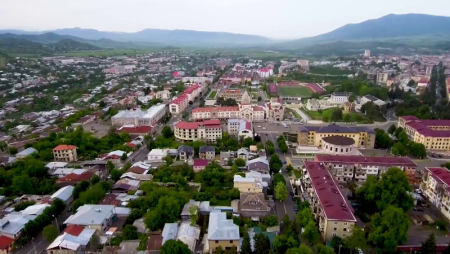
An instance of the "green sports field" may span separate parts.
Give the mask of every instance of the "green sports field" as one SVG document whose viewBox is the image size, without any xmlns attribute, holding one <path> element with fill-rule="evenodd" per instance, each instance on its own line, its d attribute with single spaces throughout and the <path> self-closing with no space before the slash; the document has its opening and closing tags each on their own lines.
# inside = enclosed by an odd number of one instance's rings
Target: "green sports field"
<svg viewBox="0 0 450 254">
<path fill-rule="evenodd" d="M 280 95 L 284 96 L 301 97 L 310 97 L 312 93 L 312 92 L 308 87 L 298 86 L 280 86 L 279 88 L 280 92 Z"/>
</svg>

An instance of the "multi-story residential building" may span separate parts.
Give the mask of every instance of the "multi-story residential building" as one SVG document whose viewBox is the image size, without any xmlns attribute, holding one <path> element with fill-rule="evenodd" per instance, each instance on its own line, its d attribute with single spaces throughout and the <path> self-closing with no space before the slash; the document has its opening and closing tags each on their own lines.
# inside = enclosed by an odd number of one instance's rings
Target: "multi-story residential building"
<svg viewBox="0 0 450 254">
<path fill-rule="evenodd" d="M 56 161 L 66 161 L 68 162 L 77 161 L 77 150 L 76 146 L 70 145 L 58 145 L 57 147 L 53 148 L 53 152 L 54 158 Z"/>
<path fill-rule="evenodd" d="M 234 188 L 238 189 L 241 193 L 262 193 L 263 191 L 263 183 L 256 180 L 258 179 L 251 177 L 243 177 L 239 175 L 235 175 L 234 178 Z"/>
<path fill-rule="evenodd" d="M 231 135 L 239 137 L 247 138 L 248 137 L 253 138 L 253 131 L 252 122 L 244 120 L 245 119 L 228 119 L 228 134 Z"/>
<path fill-rule="evenodd" d="M 220 120 L 208 120 L 201 122 L 178 122 L 174 127 L 174 134 L 176 139 L 180 141 L 193 141 L 200 140 L 204 141 L 208 143 L 215 143 L 217 139 L 222 138 L 222 128 Z"/>
<path fill-rule="evenodd" d="M 425 168 L 426 171 L 422 178 L 422 182 L 420 188 L 424 194 L 435 207 L 448 219 L 450 219 L 450 172 L 447 168 L 443 168 L 437 167 L 436 168 L 430 167 Z"/>
<path fill-rule="evenodd" d="M 302 177 L 302 183 L 306 190 L 311 209 L 316 219 L 319 223 L 319 230 L 324 241 L 327 242 L 331 241 L 336 236 L 344 239 L 350 235 L 352 226 L 356 224 L 356 219 L 348 202 L 341 192 L 338 185 L 323 163 L 317 162 L 305 161 L 305 168 Z"/>
<path fill-rule="evenodd" d="M 155 94 L 156 99 L 166 100 L 170 100 L 171 96 L 171 92 L 167 90 L 164 90 L 156 92 L 156 96 Z"/>
<path fill-rule="evenodd" d="M 388 79 L 388 73 L 377 73 L 376 78 L 377 83 L 386 83 Z"/>
<path fill-rule="evenodd" d="M 240 238 L 239 231 L 239 227 L 233 223 L 233 220 L 227 218 L 227 213 L 214 210 L 210 213 L 209 220 L 208 233 L 209 253 L 215 253 L 219 247 L 228 252 L 233 248 L 236 248 L 236 251 L 239 252 L 239 242 Z"/>
<path fill-rule="evenodd" d="M 188 106 L 191 101 L 193 102 L 196 97 L 198 97 L 202 89 L 201 89 L 200 85 L 196 83 L 191 86 L 184 91 L 181 95 L 172 101 L 169 105 L 169 109 L 170 113 L 175 114 L 179 114 L 183 112 Z"/>
<path fill-rule="evenodd" d="M 371 51 L 369 50 L 365 50 L 364 53 L 364 57 L 369 58 L 370 58 L 371 54 Z"/>
<path fill-rule="evenodd" d="M 199 156 L 201 159 L 205 159 L 209 161 L 214 161 L 215 159 L 215 147 L 213 146 L 201 146 L 199 149 Z"/>
<path fill-rule="evenodd" d="M 309 146 L 322 147 L 322 140 L 324 137 L 335 136 L 342 136 L 354 139 L 354 147 L 359 148 L 374 148 L 375 138 L 375 131 L 370 129 L 366 127 L 348 126 L 342 126 L 334 124 L 331 124 L 327 126 L 300 126 L 298 132 L 298 146 Z"/>
<path fill-rule="evenodd" d="M 166 104 L 159 104 L 151 107 L 147 111 L 143 111 L 139 108 L 134 109 L 130 110 L 121 110 L 115 115 L 111 118 L 111 122 L 113 126 L 121 126 L 126 125 L 138 127 L 136 126 L 151 126 L 156 124 L 166 113 Z"/>
<path fill-rule="evenodd" d="M 417 143 L 423 144 L 427 150 L 434 151 L 450 151 L 450 120 L 429 120 L 419 119 L 414 116 L 401 116 L 398 122 L 398 126 L 403 128 L 408 135 L 409 139 Z"/>
<path fill-rule="evenodd" d="M 404 171 L 411 183 L 415 183 L 416 181 L 415 175 L 417 168 L 417 164 L 407 157 L 379 156 L 362 156 L 340 155 L 316 155 L 314 161 L 322 163 L 330 172 L 335 179 L 340 182 L 347 182 L 353 180 L 357 182 L 364 182 L 370 174 L 379 178 L 391 167 L 397 167 Z"/>
<path fill-rule="evenodd" d="M 206 120 L 213 119 L 226 120 L 232 118 L 239 118 L 239 107 L 237 106 L 231 106 L 229 107 L 206 107 L 196 108 L 192 110 L 192 118 L 195 120 Z"/>
</svg>

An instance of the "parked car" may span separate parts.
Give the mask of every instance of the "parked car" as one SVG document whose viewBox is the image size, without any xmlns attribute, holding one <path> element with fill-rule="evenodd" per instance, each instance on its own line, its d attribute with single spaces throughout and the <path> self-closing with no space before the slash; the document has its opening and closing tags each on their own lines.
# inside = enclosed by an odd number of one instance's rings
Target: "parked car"
<svg viewBox="0 0 450 254">
<path fill-rule="evenodd" d="M 413 210 L 418 212 L 422 212 L 425 210 L 422 208 L 418 207 L 414 207 Z"/>
<path fill-rule="evenodd" d="M 295 212 L 298 212 L 298 206 L 296 205 L 294 205 L 294 208 Z"/>
</svg>

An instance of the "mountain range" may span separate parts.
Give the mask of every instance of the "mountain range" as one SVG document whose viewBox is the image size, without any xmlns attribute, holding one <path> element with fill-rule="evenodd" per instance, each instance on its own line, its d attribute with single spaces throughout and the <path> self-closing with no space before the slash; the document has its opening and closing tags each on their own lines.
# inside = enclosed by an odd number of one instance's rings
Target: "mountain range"
<svg viewBox="0 0 450 254">
<path fill-rule="evenodd" d="M 356 24 L 349 24 L 324 34 L 312 37 L 288 41 L 280 42 L 262 36 L 221 32 L 210 32 L 187 30 L 177 30 L 147 29 L 133 33 L 100 31 L 93 29 L 69 28 L 40 32 L 34 32 L 18 30 L 0 30 L 0 51 L 21 53 L 36 50 L 42 53 L 53 53 L 62 51 L 83 50 L 93 50 L 101 48 L 131 48 L 177 46 L 200 47 L 253 47 L 294 50 L 299 49 L 307 50 L 311 48 L 317 50 L 321 48 L 330 49 L 336 46 L 349 46 L 353 47 L 386 43 L 393 43 L 397 46 L 410 45 L 421 46 L 425 45 L 438 47 L 443 44 L 448 49 L 450 40 L 450 17 L 426 15 L 422 14 L 409 14 L 397 15 L 391 14 L 380 18 L 369 20 Z"/>
</svg>

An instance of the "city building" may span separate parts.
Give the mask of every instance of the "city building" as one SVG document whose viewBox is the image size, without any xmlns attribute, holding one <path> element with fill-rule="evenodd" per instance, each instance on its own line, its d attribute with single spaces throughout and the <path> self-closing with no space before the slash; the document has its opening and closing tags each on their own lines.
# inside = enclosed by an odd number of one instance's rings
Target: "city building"
<svg viewBox="0 0 450 254">
<path fill-rule="evenodd" d="M 306 161 L 304 171 L 302 175 L 302 183 L 306 191 L 309 203 L 311 204 L 311 209 L 319 225 L 319 230 L 325 242 L 330 242 L 336 236 L 344 239 L 351 235 L 351 228 L 356 224 L 356 219 L 348 202 L 341 192 L 340 188 L 323 163 L 317 162 Z"/>
<path fill-rule="evenodd" d="M 253 129 L 252 122 L 242 119 L 228 119 L 228 134 L 231 135 L 239 137 L 248 138 L 253 138 Z"/>
<path fill-rule="evenodd" d="M 419 119 L 414 116 L 399 116 L 398 126 L 403 128 L 407 134 L 410 140 L 419 143 L 423 144 L 427 150 L 432 151 L 450 151 L 450 120 L 443 120 Z"/>
<path fill-rule="evenodd" d="M 210 214 L 209 218 L 208 233 L 209 252 L 214 254 L 219 246 L 225 251 L 229 252 L 232 248 L 236 248 L 236 250 L 239 254 L 239 242 L 240 238 L 239 231 L 239 226 L 235 225 L 231 219 L 227 219 L 226 213 L 214 210 Z"/>
<path fill-rule="evenodd" d="M 364 53 L 364 57 L 366 58 L 370 58 L 371 56 L 371 51 L 369 50 L 365 50 Z"/>
<path fill-rule="evenodd" d="M 273 69 L 267 68 L 262 68 L 257 70 L 258 75 L 262 78 L 267 78 L 271 76 L 272 74 L 273 76 Z"/>
<path fill-rule="evenodd" d="M 340 155 L 316 155 L 313 161 L 323 163 L 337 181 L 342 182 L 348 182 L 354 180 L 361 183 L 366 181 L 367 178 L 370 174 L 379 178 L 391 167 L 397 167 L 404 171 L 407 176 L 410 183 L 416 183 L 417 181 L 415 175 L 417 168 L 417 164 L 407 157 L 381 156 L 362 156 Z"/>
<path fill-rule="evenodd" d="M 199 84 L 195 83 L 184 91 L 182 94 L 172 101 L 169 105 L 169 109 L 170 113 L 175 114 L 179 114 L 183 112 L 188 106 L 190 101 L 191 102 L 192 102 L 196 99 L 195 98 L 199 96 L 201 91 L 201 88 Z"/>
<path fill-rule="evenodd" d="M 167 155 L 168 155 L 167 150 L 161 149 L 153 149 L 148 153 L 147 160 L 150 162 L 162 162 Z"/>
<path fill-rule="evenodd" d="M 183 145 L 178 148 L 178 153 L 180 160 L 185 160 L 192 159 L 194 155 L 194 148 L 191 146 Z"/>
<path fill-rule="evenodd" d="M 447 168 L 435 167 L 426 167 L 424 176 L 423 174 L 422 182 L 420 186 L 420 189 L 422 192 L 428 199 L 446 218 L 446 219 L 450 219 L 450 172 Z"/>
<path fill-rule="evenodd" d="M 382 72 L 384 73 L 377 73 L 376 76 L 376 82 L 379 83 L 386 83 L 388 79 L 389 76 L 388 73 Z"/>
<path fill-rule="evenodd" d="M 278 98 L 273 97 L 267 105 L 268 109 L 268 113 L 269 113 L 267 117 L 269 121 L 282 121 L 284 118 L 284 112 L 285 108 L 281 102 L 282 101 Z"/>
<path fill-rule="evenodd" d="M 213 146 L 201 146 L 199 149 L 199 158 L 204 159 L 210 161 L 214 161 L 215 159 L 215 147 Z"/>
<path fill-rule="evenodd" d="M 79 226 L 81 227 L 95 229 L 101 234 L 105 233 L 111 225 L 113 221 L 113 217 L 117 216 L 120 211 L 120 214 L 126 214 L 130 212 L 129 208 L 117 208 L 112 205 L 83 205 L 77 209 L 76 213 L 68 217 L 64 223 L 68 226 Z"/>
<path fill-rule="evenodd" d="M 170 100 L 171 96 L 171 92 L 168 90 L 164 90 L 156 92 L 156 96 L 155 94 L 156 99 L 166 100 Z"/>
<path fill-rule="evenodd" d="M 38 151 L 32 147 L 30 147 L 16 154 L 16 158 L 21 159 L 25 158 L 32 155 L 32 154 L 37 153 L 38 153 Z"/>
<path fill-rule="evenodd" d="M 204 170 L 209 163 L 209 161 L 205 159 L 194 159 L 193 162 L 193 168 L 195 173 L 196 171 L 196 173 L 201 171 Z"/>
<path fill-rule="evenodd" d="M 382 100 L 377 98 L 377 97 L 370 95 L 366 95 L 361 98 L 361 103 L 360 101 L 361 106 L 367 103 L 368 102 L 373 102 L 375 105 L 382 106 L 386 104 L 385 101 Z"/>
<path fill-rule="evenodd" d="M 333 136 L 342 136 L 346 137 L 351 138 L 355 141 L 354 147 L 359 148 L 374 148 L 375 138 L 375 131 L 372 130 L 366 127 L 350 126 L 342 126 L 334 124 L 332 124 L 325 126 L 300 126 L 298 132 L 298 146 L 311 146 L 323 148 L 323 138 Z"/>
<path fill-rule="evenodd" d="M 223 89 L 218 93 L 217 98 L 222 96 L 225 100 L 228 99 L 233 99 L 237 101 L 237 102 L 241 101 L 241 100 L 243 96 L 246 92 L 245 90 L 235 89 Z"/>
<path fill-rule="evenodd" d="M 344 103 L 349 101 L 349 94 L 344 92 L 333 92 L 331 96 L 329 102 L 333 105 L 343 105 Z"/>
<path fill-rule="evenodd" d="M 259 218 L 266 217 L 269 213 L 271 208 L 268 206 L 263 193 L 241 193 L 240 195 L 240 199 L 238 207 L 238 212 L 242 217 Z"/>
<path fill-rule="evenodd" d="M 53 194 L 51 196 L 51 200 L 59 199 L 65 203 L 66 205 L 70 204 L 73 200 L 73 196 L 72 195 L 74 188 L 74 186 L 70 186 L 70 185 L 61 188 Z"/>
<path fill-rule="evenodd" d="M 122 110 L 112 117 L 111 118 L 111 122 L 113 126 L 121 126 L 125 125 L 137 127 L 140 126 L 151 126 L 156 124 L 166 113 L 166 104 L 159 104 L 155 105 L 144 111 L 139 108 L 134 109 L 130 110 Z"/>
<path fill-rule="evenodd" d="M 235 175 L 234 178 L 234 188 L 238 189 L 241 193 L 262 193 L 263 191 L 263 185 L 265 185 L 261 182 L 258 182 L 256 178 L 250 177 L 243 177 L 239 175 Z"/>
<path fill-rule="evenodd" d="M 204 141 L 208 143 L 215 143 L 217 139 L 222 138 L 222 128 L 220 120 L 208 120 L 201 122 L 179 122 L 175 124 L 174 129 L 174 135 L 177 140 L 185 142 L 186 141 L 195 141 L 199 140 Z"/>
<path fill-rule="evenodd" d="M 72 145 L 58 145 L 58 146 L 52 149 L 55 161 L 63 161 L 68 162 L 77 161 L 77 147 Z"/>
<path fill-rule="evenodd" d="M 352 154 L 355 141 L 353 138 L 342 136 L 330 136 L 328 137 L 323 137 L 322 140 L 322 148 L 327 151 L 328 151 L 333 154 L 339 155 L 343 155 Z"/>
</svg>

